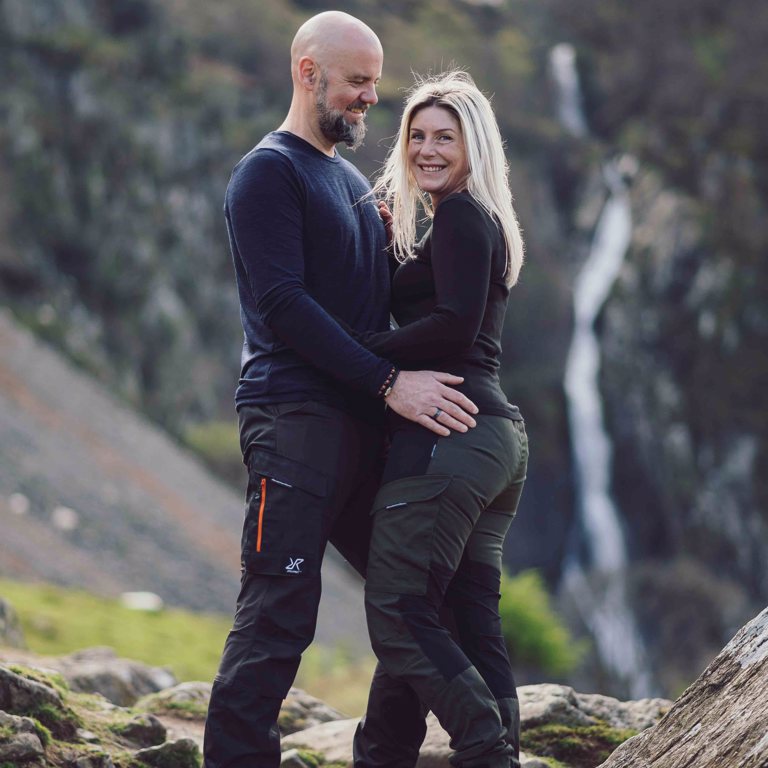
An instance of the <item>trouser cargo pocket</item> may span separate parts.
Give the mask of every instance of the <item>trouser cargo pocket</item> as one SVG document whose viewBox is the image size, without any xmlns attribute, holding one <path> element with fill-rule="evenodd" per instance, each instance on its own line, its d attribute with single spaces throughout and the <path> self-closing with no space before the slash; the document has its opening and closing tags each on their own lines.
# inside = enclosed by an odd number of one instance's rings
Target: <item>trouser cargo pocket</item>
<svg viewBox="0 0 768 768">
<path fill-rule="evenodd" d="M 399 594 L 426 595 L 434 532 L 441 504 L 441 497 L 451 482 L 452 477 L 435 475 L 403 478 L 386 484 L 379 490 L 373 506 L 374 521 L 366 584 L 366 590 L 389 592 Z"/>
<path fill-rule="evenodd" d="M 327 491 L 327 478 L 321 473 L 296 461 L 267 451 L 252 450 L 248 458 L 249 478 L 244 525 L 241 545 L 242 567 L 250 573 L 291 577 L 313 576 L 319 573 L 324 541 L 323 530 Z"/>
</svg>

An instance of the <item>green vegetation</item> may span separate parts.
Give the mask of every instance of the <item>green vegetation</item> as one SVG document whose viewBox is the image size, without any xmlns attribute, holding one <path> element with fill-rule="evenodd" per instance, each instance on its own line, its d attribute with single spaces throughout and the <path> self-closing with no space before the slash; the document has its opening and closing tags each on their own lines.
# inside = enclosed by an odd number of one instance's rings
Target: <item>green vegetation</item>
<svg viewBox="0 0 768 768">
<path fill-rule="evenodd" d="M 153 665 L 169 667 L 180 680 L 211 680 L 215 674 L 224 640 L 231 624 L 230 617 L 200 614 L 173 608 L 153 613 L 130 610 L 116 600 L 95 596 L 82 591 L 38 584 L 29 584 L 0 580 L 0 593 L 14 605 L 19 616 L 26 640 L 31 650 L 46 655 L 64 654 L 95 645 L 105 645 L 114 648 L 118 655 L 138 660 Z"/>
<path fill-rule="evenodd" d="M 135 709 L 157 715 L 168 715 L 184 719 L 203 719 L 207 711 L 207 701 L 168 701 L 154 694 L 149 695 L 136 702 Z"/>
<path fill-rule="evenodd" d="M 18 675 L 51 687 L 58 691 L 62 695 L 69 690 L 69 685 L 60 673 L 54 672 L 42 672 L 42 671 L 15 664 L 9 664 L 8 669 Z"/>
<path fill-rule="evenodd" d="M 150 613 L 126 609 L 116 600 L 92 595 L 83 591 L 39 584 L 28 584 L 0 579 L 0 593 L 16 607 L 29 648 L 40 654 L 59 655 L 94 646 L 110 646 L 121 656 L 157 666 L 166 666 L 181 680 L 212 681 L 231 621 L 230 617 L 173 609 Z M 513 665 L 533 666 L 550 674 L 561 674 L 572 668 L 580 658 L 581 647 L 573 641 L 553 611 L 541 577 L 530 570 L 513 577 L 503 576 L 501 607 L 503 628 Z M 367 700 L 368 688 L 375 664 L 373 656 L 354 658 L 342 648 L 326 648 L 314 644 L 304 655 L 295 684 L 350 716 L 362 714 Z M 14 667 L 14 671 L 53 686 L 63 693 L 68 689 L 62 678 Z M 177 705 L 179 713 L 196 714 L 195 704 Z M 49 726 L 46 714 L 40 720 Z"/>
<path fill-rule="evenodd" d="M 240 490 L 244 489 L 246 476 L 239 441 L 238 427 L 235 421 L 210 421 L 192 425 L 185 430 L 184 441 L 190 449 L 197 453 L 214 472 L 224 479 L 232 483 Z"/>
<path fill-rule="evenodd" d="M 619 745 L 637 733 L 633 730 L 617 729 L 602 723 L 589 726 L 572 726 L 549 724 L 523 730 L 521 738 L 521 749 L 537 756 L 553 759 L 555 767 L 563 764 L 571 768 L 591 768 L 604 762 Z"/>
<path fill-rule="evenodd" d="M 50 704 L 42 704 L 34 709 L 21 713 L 32 718 L 36 723 L 35 728 L 43 744 L 48 744 L 52 737 L 68 740 L 74 738 L 78 728 L 82 727 L 83 723 L 82 718 L 64 704 L 57 706 Z"/>
<path fill-rule="evenodd" d="M 584 644 L 575 642 L 562 622 L 555 613 L 542 578 L 538 572 L 530 570 L 511 577 L 505 573 L 502 577 L 500 608 L 502 627 L 513 667 L 517 664 L 534 666 L 552 675 L 562 675 L 573 669 L 582 657 L 585 650 Z"/>
</svg>

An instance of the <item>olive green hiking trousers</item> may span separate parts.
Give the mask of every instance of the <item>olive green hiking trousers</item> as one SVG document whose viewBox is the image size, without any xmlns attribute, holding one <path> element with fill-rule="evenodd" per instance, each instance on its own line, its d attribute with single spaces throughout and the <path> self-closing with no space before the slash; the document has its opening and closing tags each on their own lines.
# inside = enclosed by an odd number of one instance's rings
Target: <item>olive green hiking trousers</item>
<svg viewBox="0 0 768 768">
<path fill-rule="evenodd" d="M 418 426 L 403 425 L 393 436 L 382 485 L 373 505 L 373 526 L 365 591 L 366 614 L 372 646 L 380 662 L 370 692 L 368 711 L 355 736 L 355 768 L 412 768 L 424 735 L 423 715 L 431 709 L 450 736 L 454 765 L 470 768 L 508 768 L 519 765 L 519 712 L 515 684 L 502 635 L 498 607 L 503 542 L 517 508 L 526 474 L 528 446 L 524 423 L 499 416 L 478 415 L 476 428 L 440 439 Z M 449 629 L 443 616 L 449 612 L 455 625 Z"/>
</svg>

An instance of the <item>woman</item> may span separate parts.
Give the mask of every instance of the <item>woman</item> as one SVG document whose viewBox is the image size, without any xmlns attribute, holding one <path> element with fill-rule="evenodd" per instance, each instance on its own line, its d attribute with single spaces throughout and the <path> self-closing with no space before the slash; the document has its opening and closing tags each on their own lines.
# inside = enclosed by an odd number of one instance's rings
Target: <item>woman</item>
<svg viewBox="0 0 768 768">
<path fill-rule="evenodd" d="M 478 407 L 477 427 L 445 438 L 389 412 L 390 450 L 375 505 L 365 601 L 372 646 L 380 662 L 372 687 L 367 714 L 355 738 L 355 766 L 414 766 L 424 734 L 423 714 L 431 709 L 451 736 L 455 766 L 518 766 L 519 717 L 514 680 L 501 633 L 498 606 L 502 544 L 517 507 L 525 476 L 528 452 L 524 423 L 518 409 L 506 402 L 498 377 L 502 325 L 509 289 L 517 280 L 524 250 L 510 195 L 503 144 L 490 103 L 465 72 L 451 72 L 418 82 L 407 99 L 399 133 L 374 192 L 391 203 L 392 216 L 384 205 L 382 214 L 391 229 L 393 250 L 401 263 L 392 277 L 392 310 L 400 327 L 394 331 L 357 336 L 364 345 L 403 368 L 443 370 L 465 378 L 460 388 Z M 433 223 L 417 247 L 413 248 L 419 204 Z M 453 635 L 438 616 L 442 606 L 453 613 Z M 448 426 L 452 420 L 437 407 L 431 417 Z"/>
</svg>

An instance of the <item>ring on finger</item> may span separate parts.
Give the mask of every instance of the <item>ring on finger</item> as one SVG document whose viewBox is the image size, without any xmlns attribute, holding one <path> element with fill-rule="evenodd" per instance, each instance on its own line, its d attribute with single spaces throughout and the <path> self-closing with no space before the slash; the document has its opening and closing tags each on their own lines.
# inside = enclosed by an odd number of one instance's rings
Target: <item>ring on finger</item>
<svg viewBox="0 0 768 768">
<path fill-rule="evenodd" d="M 442 412 L 443 412 L 441 408 L 437 407 L 436 406 L 435 412 L 432 418 L 436 420 L 438 419 Z"/>
</svg>

